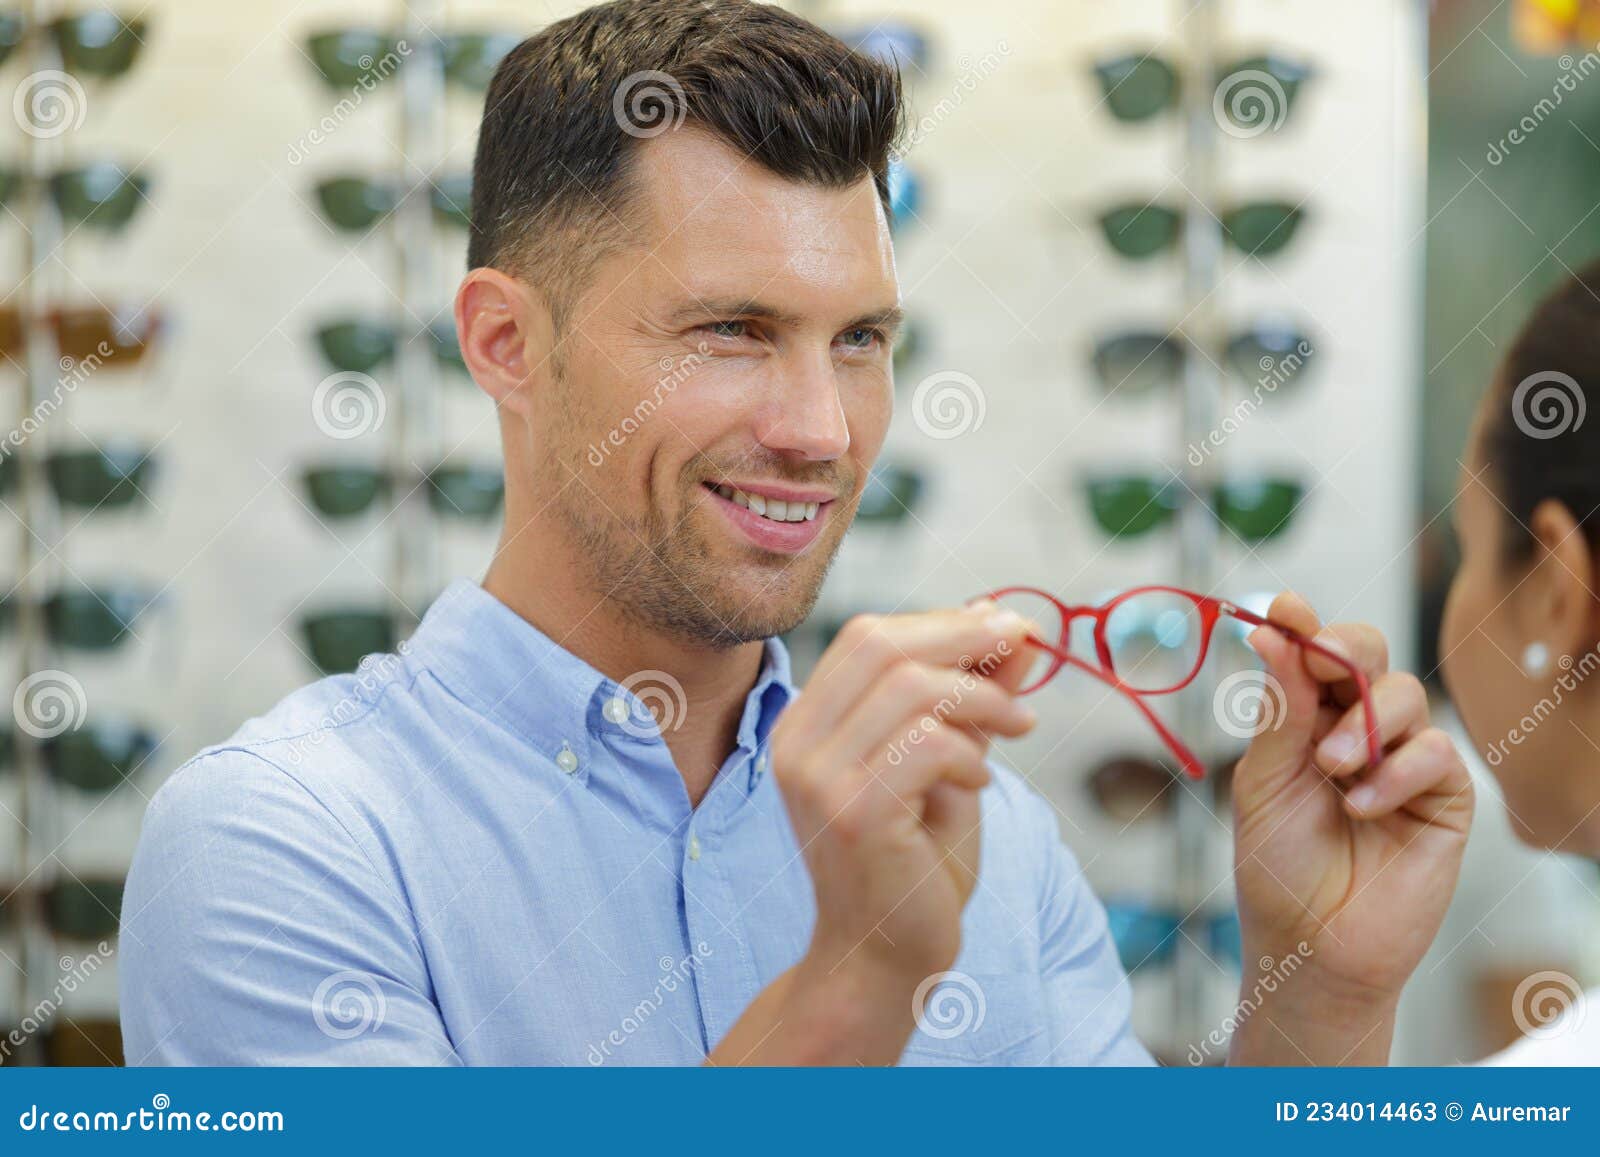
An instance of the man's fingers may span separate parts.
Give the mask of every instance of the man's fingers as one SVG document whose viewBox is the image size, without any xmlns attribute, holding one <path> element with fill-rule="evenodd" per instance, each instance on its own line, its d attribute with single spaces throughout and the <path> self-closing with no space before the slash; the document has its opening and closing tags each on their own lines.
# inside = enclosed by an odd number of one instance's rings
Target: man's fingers
<svg viewBox="0 0 1600 1157">
<path fill-rule="evenodd" d="M 1388 671 L 1389 658 L 1387 641 L 1379 630 L 1365 623 L 1340 623 L 1327 626 L 1313 636 L 1314 641 L 1342 656 L 1373 681 Z M 1351 679 L 1350 668 L 1307 647 L 1304 654 L 1308 673 L 1320 682 L 1335 683 Z"/>
<path fill-rule="evenodd" d="M 1425 728 L 1388 756 L 1370 777 L 1350 789 L 1345 796 L 1345 808 L 1357 818 L 1374 819 L 1405 808 L 1425 823 L 1450 823 L 1465 830 L 1472 813 L 1472 789 L 1469 775 L 1450 737 L 1438 728 Z"/>
<path fill-rule="evenodd" d="M 974 671 L 901 662 L 879 679 L 843 718 L 834 720 L 830 738 L 837 749 L 869 761 L 875 751 L 886 746 L 904 749 L 933 729 L 962 724 L 982 733 L 1016 737 L 1031 730 L 1036 721 L 1031 708 Z"/>
<path fill-rule="evenodd" d="M 1428 726 L 1429 714 L 1426 693 L 1420 681 L 1409 672 L 1394 672 L 1382 676 L 1370 686 L 1380 743 L 1385 746 L 1398 739 L 1410 736 Z M 1315 762 L 1325 773 L 1335 776 L 1347 776 L 1366 768 L 1370 763 L 1367 742 L 1368 721 L 1364 705 L 1358 701 L 1347 709 L 1337 723 L 1320 741 L 1315 751 Z"/>
</svg>

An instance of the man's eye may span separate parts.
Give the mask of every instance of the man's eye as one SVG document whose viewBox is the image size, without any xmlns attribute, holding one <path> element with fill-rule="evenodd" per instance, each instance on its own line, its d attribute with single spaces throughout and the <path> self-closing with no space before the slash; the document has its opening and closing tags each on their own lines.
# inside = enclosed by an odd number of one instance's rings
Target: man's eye
<svg viewBox="0 0 1600 1157">
<path fill-rule="evenodd" d="M 879 338 L 880 334 L 877 330 L 867 327 L 858 327 L 840 334 L 845 345 L 858 349 L 870 349 Z"/>
<path fill-rule="evenodd" d="M 747 336 L 747 323 L 741 320 L 713 322 L 709 327 L 717 336 L 735 339 Z"/>
</svg>

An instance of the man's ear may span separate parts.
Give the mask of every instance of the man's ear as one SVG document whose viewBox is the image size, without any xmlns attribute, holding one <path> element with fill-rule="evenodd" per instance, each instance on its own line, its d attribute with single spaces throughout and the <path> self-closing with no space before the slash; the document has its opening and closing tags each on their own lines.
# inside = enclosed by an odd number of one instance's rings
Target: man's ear
<svg viewBox="0 0 1600 1157">
<path fill-rule="evenodd" d="M 1546 499 L 1538 504 L 1531 515 L 1529 528 L 1535 541 L 1533 567 L 1524 580 L 1528 588 L 1519 600 L 1526 609 L 1528 637 L 1547 641 L 1556 655 L 1579 656 L 1595 646 L 1600 628 L 1600 593 L 1596 589 L 1595 558 L 1588 541 L 1569 508 L 1556 499 Z"/>
<path fill-rule="evenodd" d="M 453 304 L 457 337 L 467 367 L 476 384 L 501 407 L 525 417 L 528 413 L 528 387 L 547 375 L 555 342 L 553 318 L 541 297 L 521 282 L 491 267 L 472 269 L 459 285 Z"/>
</svg>

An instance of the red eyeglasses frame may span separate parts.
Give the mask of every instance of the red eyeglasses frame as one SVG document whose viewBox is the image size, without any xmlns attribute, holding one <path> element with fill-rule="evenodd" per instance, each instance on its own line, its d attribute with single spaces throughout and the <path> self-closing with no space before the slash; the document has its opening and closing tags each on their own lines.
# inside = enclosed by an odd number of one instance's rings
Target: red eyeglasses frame
<svg viewBox="0 0 1600 1157">
<path fill-rule="evenodd" d="M 1229 601 L 1170 586 L 1155 585 L 1131 588 L 1099 606 L 1070 605 L 1037 588 L 1018 586 L 1000 588 L 983 597 L 1000 602 L 1012 594 L 1047 599 L 1061 616 L 1062 635 L 1055 645 L 1030 634 L 1026 641 L 1051 655 L 1053 661 L 1042 675 L 1020 688 L 1017 694 L 1031 694 L 1053 679 L 1064 666 L 1071 666 L 1090 675 L 1128 698 L 1154 729 L 1190 778 L 1198 780 L 1204 777 L 1204 766 L 1145 702 L 1146 698 L 1176 693 L 1191 685 L 1204 665 L 1215 626 L 1224 615 L 1255 627 L 1269 626 L 1299 646 L 1324 657 L 1347 670 L 1359 694 L 1367 722 L 1366 740 L 1370 767 L 1377 767 L 1383 755 L 1368 678 L 1352 661 L 1296 630 L 1274 623 Z M 1153 690 L 1130 687 L 1115 673 L 1107 631 L 1109 616 L 1123 603 L 1135 597 L 1154 593 L 1169 594 L 1193 601 L 1200 617 L 1200 645 L 1195 665 L 1186 677 L 1169 687 Z M 1073 620 L 1088 617 L 1094 619 L 1093 634 L 1099 667 L 1071 654 L 1067 648 Z"/>
</svg>

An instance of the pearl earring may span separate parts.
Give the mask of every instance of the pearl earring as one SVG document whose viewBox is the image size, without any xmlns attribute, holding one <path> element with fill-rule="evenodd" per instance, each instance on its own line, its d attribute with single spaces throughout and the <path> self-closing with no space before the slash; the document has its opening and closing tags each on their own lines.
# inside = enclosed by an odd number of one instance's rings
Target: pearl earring
<svg viewBox="0 0 1600 1157">
<path fill-rule="evenodd" d="M 1524 650 L 1522 658 L 1522 666 L 1526 674 L 1532 677 L 1543 676 L 1549 671 L 1549 648 L 1542 642 L 1536 641 L 1528 644 Z"/>
</svg>

